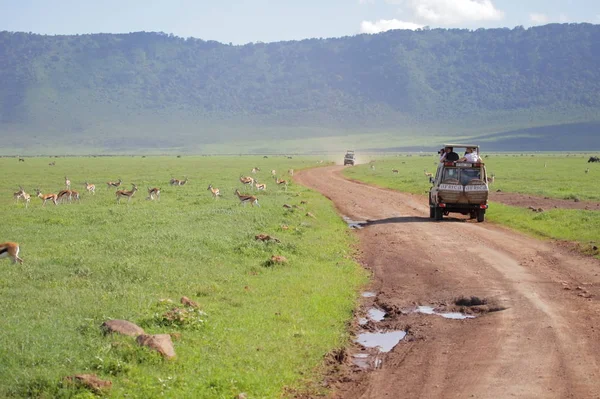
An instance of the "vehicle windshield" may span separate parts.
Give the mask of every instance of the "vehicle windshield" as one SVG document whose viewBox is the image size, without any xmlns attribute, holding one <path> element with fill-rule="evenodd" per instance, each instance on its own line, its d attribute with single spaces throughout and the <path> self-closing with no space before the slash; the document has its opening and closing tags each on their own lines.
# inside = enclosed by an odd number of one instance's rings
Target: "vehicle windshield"
<svg viewBox="0 0 600 399">
<path fill-rule="evenodd" d="M 481 170 L 477 168 L 446 168 L 443 172 L 442 182 L 458 181 L 462 185 L 466 185 L 475 179 L 481 179 Z"/>
</svg>

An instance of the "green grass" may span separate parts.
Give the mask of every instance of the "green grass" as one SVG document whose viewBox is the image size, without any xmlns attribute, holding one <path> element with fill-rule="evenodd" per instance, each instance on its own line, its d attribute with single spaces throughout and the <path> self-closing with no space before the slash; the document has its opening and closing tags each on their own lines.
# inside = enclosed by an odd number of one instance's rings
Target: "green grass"
<svg viewBox="0 0 600 399">
<path fill-rule="evenodd" d="M 18 164 L 16 159 L 0 159 L 0 166 L 6 177 L 0 183 L 0 241 L 19 241 L 25 265 L 15 265 L 2 259 L 0 279 L 0 397 L 90 397 L 92 393 L 63 384 L 63 377 L 89 371 L 114 382 L 108 397 L 157 397 L 230 398 L 244 391 L 250 398 L 276 398 L 288 389 L 309 390 L 319 378 L 319 366 L 327 353 L 348 343 L 347 322 L 351 319 L 360 286 L 366 282 L 365 272 L 349 258 L 353 239 L 327 199 L 292 183 L 287 192 L 275 188 L 269 170 L 285 171 L 314 165 L 316 160 L 254 157 L 122 157 L 118 158 L 34 158 Z M 131 337 L 103 336 L 99 327 L 105 319 L 122 318 L 142 325 L 149 333 L 181 333 L 181 339 L 175 342 L 177 358 L 167 362 L 154 353 L 137 346 Z M 65 174 L 71 179 L 73 187 L 82 193 L 82 203 L 41 206 L 41 199 L 33 198 L 28 210 L 11 199 L 20 184 L 30 193 L 38 186 L 46 193 L 62 189 Z M 253 166 L 260 166 L 259 181 L 267 183 L 267 191 L 258 193 L 260 207 L 241 206 L 232 191 L 238 187 L 245 193 L 237 179 L 242 173 L 247 175 Z M 195 315 L 184 323 L 164 326 L 160 316 L 171 307 L 159 301 L 170 298 L 177 304 L 183 294 L 198 302 L 206 315 Z M 129 205 L 115 203 L 114 190 L 107 190 L 104 182 L 122 177 L 125 188 L 135 182 L 140 190 Z M 161 202 L 145 200 L 147 186 L 162 187 Z M 256 242 L 253 235 L 266 232 L 282 240 L 281 244 Z M 274 254 L 286 256 L 288 264 L 267 267 L 264 262 Z M 169 178 L 189 176 L 186 187 L 169 187 Z M 299 204 L 302 199 L 308 201 L 307 210 L 284 210 L 283 203 Z M 208 183 L 220 188 L 223 198 L 215 202 L 207 190 Z M 95 197 L 82 192 L 84 180 L 97 184 Z M 308 210 L 317 218 L 305 217 Z"/>
<path fill-rule="evenodd" d="M 488 174 L 495 174 L 496 180 L 490 189 L 563 199 L 600 200 L 600 191 L 597 187 L 597 182 L 600 175 L 600 165 L 587 162 L 588 156 L 583 154 L 537 154 L 533 156 L 529 154 L 490 154 L 485 160 Z M 580 242 L 585 249 L 600 243 L 600 211 L 554 209 L 538 214 L 526 209 L 508 206 L 492 202 L 486 216 L 487 220 L 498 223 L 541 237 Z M 367 164 L 345 169 L 344 175 L 350 178 L 383 187 L 405 192 L 422 194 L 424 203 L 428 200 L 425 195 L 430 187 L 429 179 L 424 175 L 425 170 L 435 174 L 437 157 L 431 156 L 387 155 L 389 156 L 374 158 L 374 170 Z M 363 157 L 362 162 L 372 161 L 367 157 Z M 391 169 L 398 169 L 399 174 L 393 174 Z M 589 168 L 589 173 L 585 173 L 585 168 Z"/>
</svg>

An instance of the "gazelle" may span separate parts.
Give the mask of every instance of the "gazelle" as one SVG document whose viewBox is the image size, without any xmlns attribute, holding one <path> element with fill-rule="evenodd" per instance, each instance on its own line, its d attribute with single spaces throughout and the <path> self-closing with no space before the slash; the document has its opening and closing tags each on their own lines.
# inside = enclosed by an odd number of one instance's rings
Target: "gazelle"
<svg viewBox="0 0 600 399">
<path fill-rule="evenodd" d="M 180 180 L 173 178 L 169 181 L 170 185 L 173 185 L 182 186 L 186 184 L 188 180 L 187 176 L 186 175 L 185 180 Z"/>
<path fill-rule="evenodd" d="M 87 191 L 87 192 L 93 194 L 91 195 L 95 195 L 95 185 L 93 184 L 88 184 L 87 180 L 84 184 Z"/>
<path fill-rule="evenodd" d="M 495 174 L 491 174 L 493 175 L 487 177 L 487 183 L 490 184 L 494 183 L 495 179 Z"/>
<path fill-rule="evenodd" d="M 275 176 L 276 184 L 279 185 L 283 185 L 285 190 L 287 190 L 288 182 L 285 180 L 279 180 L 279 178 Z"/>
<path fill-rule="evenodd" d="M 275 176 L 276 174 L 276 170 L 272 170 L 271 172 L 272 176 Z"/>
<path fill-rule="evenodd" d="M 392 172 L 394 174 L 398 174 L 399 172 L 399 170 L 397 169 L 393 169 Z"/>
<path fill-rule="evenodd" d="M 46 194 L 42 194 L 40 190 L 38 189 L 36 189 L 37 197 L 38 197 L 43 200 L 43 205 L 44 207 L 46 203 L 49 199 L 50 200 L 56 205 L 57 205 L 57 195 L 52 193 Z"/>
<path fill-rule="evenodd" d="M 256 167 L 254 167 L 251 171 L 251 173 L 256 174 L 259 170 L 260 172 L 260 168 Z"/>
<path fill-rule="evenodd" d="M 266 190 L 266 184 L 262 184 L 257 181 L 255 181 L 255 188 L 256 186 L 257 190 L 262 191 Z"/>
<path fill-rule="evenodd" d="M 255 204 L 260 207 L 260 205 L 258 202 L 258 198 L 254 196 L 248 195 L 244 195 L 240 194 L 239 190 L 237 189 L 236 188 L 235 193 L 239 199 L 241 204 L 244 204 L 244 206 L 248 203 L 250 203 L 253 207 Z"/>
<path fill-rule="evenodd" d="M 8 257 L 12 258 L 14 265 L 18 262 L 23 265 L 23 259 L 19 258 L 18 253 L 19 255 L 19 244 L 15 242 L 6 242 L 0 244 L 0 258 Z"/>
<path fill-rule="evenodd" d="M 71 185 L 71 181 L 69 180 L 67 176 L 65 176 L 65 185 L 67 190 L 70 190 Z"/>
<path fill-rule="evenodd" d="M 107 185 L 107 189 L 113 188 L 111 187 L 117 188 L 121 186 L 122 180 L 120 179 L 119 178 L 117 182 L 110 181 L 106 183 Z"/>
<path fill-rule="evenodd" d="M 294 169 L 289 169 L 288 172 L 289 175 L 292 176 L 294 175 Z"/>
<path fill-rule="evenodd" d="M 426 177 L 433 177 L 433 174 L 431 172 L 427 172 L 426 168 L 425 170 L 424 168 L 424 173 Z"/>
<path fill-rule="evenodd" d="M 31 196 L 25 192 L 21 185 L 20 187 L 20 190 L 14 193 L 13 196 L 13 197 L 17 202 L 18 204 L 19 199 L 23 199 L 27 208 L 30 202 Z"/>
<path fill-rule="evenodd" d="M 132 197 L 138 189 L 136 185 L 132 183 L 132 190 L 128 191 L 124 190 L 120 190 L 116 191 L 116 198 L 118 203 L 120 203 L 120 199 L 124 197 L 127 197 L 128 199 L 127 203 L 129 203 Z"/>
<path fill-rule="evenodd" d="M 245 185 L 247 186 L 248 185 L 253 188 L 254 180 L 252 177 L 246 176 L 248 177 L 240 176 L 240 182 Z"/>
<path fill-rule="evenodd" d="M 65 190 L 60 190 L 56 196 L 58 202 L 64 202 L 65 199 L 70 202 L 71 200 L 71 191 L 67 189 Z"/>
<path fill-rule="evenodd" d="M 209 184 L 208 188 L 207 190 L 211 191 L 213 198 L 217 199 L 220 195 L 220 190 L 217 188 L 213 188 L 212 184 Z"/>
<path fill-rule="evenodd" d="M 149 200 L 153 200 L 156 198 L 159 202 L 160 200 L 160 195 L 161 189 L 156 187 L 152 188 L 148 187 L 148 198 Z"/>
</svg>

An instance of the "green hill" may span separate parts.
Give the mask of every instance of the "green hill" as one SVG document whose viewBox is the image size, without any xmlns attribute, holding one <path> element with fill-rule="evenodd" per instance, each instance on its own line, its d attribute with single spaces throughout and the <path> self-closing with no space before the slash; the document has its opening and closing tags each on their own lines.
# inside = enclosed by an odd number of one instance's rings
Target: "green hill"
<svg viewBox="0 0 600 399">
<path fill-rule="evenodd" d="M 3 143 L 1 153 L 56 153 L 169 151 L 222 152 L 300 151 L 355 148 L 380 148 L 436 145 L 445 139 L 479 138 L 489 148 L 518 149 L 521 137 L 556 149 L 583 150 L 600 148 L 597 131 L 600 115 L 600 26 L 587 24 L 555 24 L 526 29 L 388 31 L 383 34 L 235 46 L 191 38 L 185 39 L 161 33 L 102 34 L 67 36 L 48 36 L 0 31 L 0 133 Z"/>
</svg>

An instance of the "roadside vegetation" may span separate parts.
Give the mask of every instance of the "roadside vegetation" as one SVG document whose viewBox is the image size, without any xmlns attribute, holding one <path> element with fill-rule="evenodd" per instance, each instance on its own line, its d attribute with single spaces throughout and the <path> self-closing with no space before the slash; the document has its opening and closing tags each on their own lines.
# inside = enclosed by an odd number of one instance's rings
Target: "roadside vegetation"
<svg viewBox="0 0 600 399">
<path fill-rule="evenodd" d="M 597 181 L 600 176 L 600 164 L 587 162 L 589 155 L 577 154 L 501 154 L 490 154 L 484 159 L 489 175 L 495 175 L 494 183 L 490 186 L 490 191 L 498 191 L 528 194 L 543 197 L 571 200 L 600 201 L 600 192 L 597 188 Z M 527 209 L 504 205 L 492 202 L 486 216 L 487 221 L 499 223 L 541 237 L 580 242 L 584 251 L 595 253 L 592 248 L 600 245 L 600 210 L 549 209 L 539 213 Z M 363 162 L 375 161 L 346 169 L 343 174 L 352 179 L 400 191 L 422 195 L 425 204 L 430 185 L 426 172 L 435 174 L 438 158 L 430 155 L 399 155 L 395 154 L 371 159 L 363 158 Z"/>
<path fill-rule="evenodd" d="M 275 187 L 270 170 L 275 169 L 279 178 L 289 180 L 288 170 L 313 166 L 317 160 L 252 157 L 123 157 L 115 158 L 27 158 L 25 163 L 13 158 L 0 159 L 0 166 L 6 177 L 0 183 L 0 241 L 19 241 L 23 266 L 0 259 L 0 331 L 0 397 L 94 397 L 94 392 L 68 384 L 64 378 L 79 373 L 94 373 L 113 384 L 106 397 L 162 397 L 231 398 L 245 392 L 248 398 L 273 398 L 291 392 L 323 389 L 310 382 L 320 381 L 319 367 L 328 353 L 348 343 L 347 325 L 355 306 L 359 287 L 367 281 L 366 273 L 350 258 L 353 239 L 327 199 L 298 185 Z M 138 345 L 132 337 L 103 334 L 99 326 L 108 319 L 124 319 L 136 323 L 151 334 L 172 333 L 177 357 L 165 361 L 156 353 Z M 36 187 L 45 193 L 63 190 L 65 175 L 82 197 L 80 203 L 41 206 L 43 201 L 34 197 Z M 108 190 L 105 182 L 121 179 L 127 191 L 133 182 L 140 188 L 129 203 L 116 204 L 114 188 Z M 198 311 L 169 316 L 173 308 L 184 308 L 179 302 L 183 295 L 198 303 Z M 238 181 L 242 173 L 268 185 L 266 191 L 253 192 Z M 235 189 L 257 196 L 261 207 L 242 206 L 234 193 Z M 28 208 L 12 199 L 20 184 L 32 197 Z M 146 200 L 148 187 L 161 187 L 161 200 Z M 258 233 L 269 234 L 282 242 L 254 240 Z M 215 200 L 207 189 L 209 183 L 220 190 L 222 198 Z M 170 178 L 189 179 L 185 186 L 169 186 Z M 86 194 L 83 182 L 96 184 L 96 195 Z M 274 254 L 286 257 L 285 263 L 268 262 Z M 249 172 L 254 166 L 262 168 L 255 176 Z M 285 209 L 285 203 L 299 208 Z"/>
</svg>

